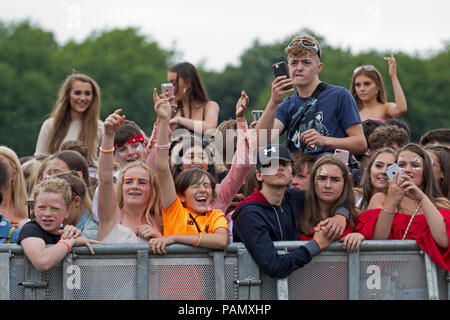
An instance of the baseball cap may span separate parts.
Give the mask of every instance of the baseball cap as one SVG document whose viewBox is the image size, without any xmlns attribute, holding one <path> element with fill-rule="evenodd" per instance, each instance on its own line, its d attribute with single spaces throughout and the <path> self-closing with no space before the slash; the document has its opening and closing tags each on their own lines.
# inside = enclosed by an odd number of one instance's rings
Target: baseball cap
<svg viewBox="0 0 450 320">
<path fill-rule="evenodd" d="M 282 160 L 291 162 L 292 160 L 290 153 L 286 146 L 277 144 L 269 144 L 258 152 L 257 159 L 256 170 L 261 171 L 262 166 L 274 160 Z"/>
</svg>

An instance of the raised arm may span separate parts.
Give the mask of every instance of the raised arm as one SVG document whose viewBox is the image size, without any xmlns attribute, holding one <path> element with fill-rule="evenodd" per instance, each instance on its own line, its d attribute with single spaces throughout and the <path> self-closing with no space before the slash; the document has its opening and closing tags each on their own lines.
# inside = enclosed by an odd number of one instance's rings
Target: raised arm
<svg viewBox="0 0 450 320">
<path fill-rule="evenodd" d="M 275 79 L 272 83 L 272 93 L 264 112 L 262 116 L 258 121 L 255 130 L 256 130 L 257 150 L 267 145 L 271 141 L 280 135 L 284 128 L 284 124 L 279 120 L 275 118 L 278 106 L 283 100 L 283 95 L 289 93 L 293 93 L 295 89 L 285 89 L 286 86 L 292 85 L 292 80 L 284 76 L 280 76 Z"/>
<path fill-rule="evenodd" d="M 159 126 L 159 130 L 155 147 L 155 165 L 161 196 L 161 205 L 163 209 L 169 208 L 176 200 L 176 192 L 174 183 L 170 168 L 169 160 L 169 148 L 170 144 L 169 135 L 169 122 L 171 115 L 171 107 L 168 100 L 162 96 L 163 98 L 158 97 L 156 87 L 153 92 L 153 96 L 155 103 L 155 112 L 157 113 L 160 120 Z"/>
<path fill-rule="evenodd" d="M 220 184 L 216 185 L 216 189 L 217 197 L 212 206 L 213 209 L 219 209 L 225 212 L 230 205 L 233 199 L 243 184 L 246 177 L 251 167 L 250 156 L 251 144 L 248 132 L 247 123 L 245 117 L 245 111 L 249 103 L 249 99 L 245 91 L 242 91 L 239 99 L 236 105 L 237 133 L 238 134 L 236 151 L 233 157 L 232 164 L 229 172 Z"/>
<path fill-rule="evenodd" d="M 115 187 L 113 179 L 113 153 L 114 135 L 124 122 L 125 116 L 120 114 L 123 109 L 117 109 L 114 113 L 108 116 L 104 123 L 105 131 L 99 157 L 98 180 L 98 208 L 99 222 L 98 239 L 103 240 L 111 231 L 119 220 L 120 218 L 120 208 L 119 208 L 116 200 Z"/>
<path fill-rule="evenodd" d="M 395 101 L 395 103 L 389 103 L 386 111 L 390 118 L 398 118 L 402 116 L 407 110 L 407 105 L 406 98 L 397 75 L 396 61 L 392 53 L 390 57 L 383 58 L 388 62 L 389 74 L 391 78 L 392 82 Z"/>
</svg>

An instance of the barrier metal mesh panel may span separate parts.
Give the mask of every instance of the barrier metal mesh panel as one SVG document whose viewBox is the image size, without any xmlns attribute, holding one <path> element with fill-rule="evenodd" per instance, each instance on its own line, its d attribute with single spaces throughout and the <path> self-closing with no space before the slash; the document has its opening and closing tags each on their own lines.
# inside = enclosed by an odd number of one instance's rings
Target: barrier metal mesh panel
<svg viewBox="0 0 450 320">
<path fill-rule="evenodd" d="M 364 300 L 423 300 L 428 298 L 425 265 L 423 255 L 413 254 L 391 254 L 387 251 L 382 254 L 361 254 L 360 265 L 360 298 Z"/>
<path fill-rule="evenodd" d="M 24 287 L 18 284 L 25 280 L 25 262 L 23 257 L 17 258 L 15 257 L 10 260 L 10 300 L 24 300 L 25 295 Z"/>
<path fill-rule="evenodd" d="M 235 282 L 238 278 L 238 268 L 237 261 L 235 258 L 235 261 L 231 262 L 230 261 L 226 261 L 225 266 L 225 270 L 224 274 L 225 278 L 225 299 L 228 300 L 237 300 L 239 296 L 238 291 L 239 288 L 236 282 Z"/>
<path fill-rule="evenodd" d="M 447 271 L 443 268 L 437 265 L 436 264 L 438 285 L 439 297 L 440 300 L 449 300 L 448 294 L 447 285 L 449 285 L 446 278 L 447 276 Z"/>
<path fill-rule="evenodd" d="M 343 300 L 348 299 L 348 267 L 347 256 L 329 255 L 321 255 L 313 258 L 310 263 L 292 273 L 288 278 L 289 296 L 289 300 Z M 266 300 L 272 300 L 277 299 L 277 280 L 263 274 L 261 274 L 262 283 L 261 290 L 261 299 Z"/>
<path fill-rule="evenodd" d="M 74 300 L 133 300 L 137 299 L 137 264 L 136 259 L 132 259 L 122 258 L 118 259 L 102 258 L 101 260 L 93 259 L 79 259 L 75 262 L 80 269 L 81 281 L 79 288 L 74 288 L 72 292 Z"/>
<path fill-rule="evenodd" d="M 47 271 L 46 278 L 47 285 L 46 298 L 48 300 L 62 300 L 63 298 L 63 269 L 62 264 L 58 264 Z"/>
<path fill-rule="evenodd" d="M 214 267 L 210 258 L 193 258 L 166 258 L 150 259 L 149 272 L 149 299 L 162 300 L 211 300 L 215 299 Z"/>
</svg>

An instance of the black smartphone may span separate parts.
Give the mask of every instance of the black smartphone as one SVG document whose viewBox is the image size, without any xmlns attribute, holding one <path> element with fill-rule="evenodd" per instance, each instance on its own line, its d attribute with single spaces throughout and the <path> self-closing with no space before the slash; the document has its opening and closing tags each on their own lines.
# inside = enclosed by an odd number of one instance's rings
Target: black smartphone
<svg viewBox="0 0 450 320">
<path fill-rule="evenodd" d="M 285 62 L 283 61 L 281 62 L 279 62 L 272 65 L 272 68 L 275 78 L 283 75 L 287 77 L 288 78 L 290 78 L 287 66 Z M 292 85 L 285 87 L 285 91 L 286 90 L 292 89 Z"/>
</svg>

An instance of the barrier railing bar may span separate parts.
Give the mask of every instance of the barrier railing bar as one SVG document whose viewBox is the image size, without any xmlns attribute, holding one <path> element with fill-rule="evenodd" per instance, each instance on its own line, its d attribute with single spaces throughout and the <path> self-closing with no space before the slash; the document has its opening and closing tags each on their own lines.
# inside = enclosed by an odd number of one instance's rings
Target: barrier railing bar
<svg viewBox="0 0 450 320">
<path fill-rule="evenodd" d="M 225 264 L 224 251 L 213 251 L 214 274 L 215 276 L 215 286 L 216 300 L 225 300 Z"/>
<path fill-rule="evenodd" d="M 360 300 L 360 259 L 359 250 L 348 254 L 348 268 L 349 290 L 349 300 Z"/>
<path fill-rule="evenodd" d="M 0 276 L 0 300 L 10 300 L 10 252 L 0 252 L 0 271 L 1 269 Z"/>
<path fill-rule="evenodd" d="M 239 288 L 239 300 L 260 300 L 260 286 L 261 284 L 259 268 L 251 257 L 247 250 L 242 247 L 238 252 L 238 262 L 239 278 L 235 281 Z"/>
<path fill-rule="evenodd" d="M 73 286 L 68 286 L 68 282 L 70 279 L 69 271 L 69 267 L 73 265 L 73 257 L 72 253 L 70 253 L 64 258 L 63 263 L 63 299 L 66 300 L 73 300 Z"/>
<path fill-rule="evenodd" d="M 289 294 L 288 277 L 284 278 L 280 278 L 276 280 L 277 286 L 277 299 L 280 300 L 289 300 Z M 286 248 L 281 250 L 278 250 L 278 254 L 286 254 L 287 252 Z"/>
<path fill-rule="evenodd" d="M 148 300 L 149 294 L 149 259 L 148 255 L 149 251 L 147 250 L 138 250 L 137 253 L 137 294 L 138 300 Z"/>
<path fill-rule="evenodd" d="M 46 281 L 46 272 L 41 273 L 35 268 L 26 256 L 24 256 L 25 268 L 25 280 L 21 283 L 24 287 L 24 300 L 46 300 L 46 290 L 48 285 Z"/>
<path fill-rule="evenodd" d="M 428 294 L 428 300 L 439 300 L 439 294 L 437 277 L 437 273 L 436 266 L 427 253 L 424 252 L 425 265 L 426 273 L 427 284 Z"/>
</svg>

